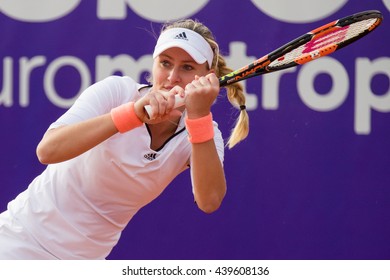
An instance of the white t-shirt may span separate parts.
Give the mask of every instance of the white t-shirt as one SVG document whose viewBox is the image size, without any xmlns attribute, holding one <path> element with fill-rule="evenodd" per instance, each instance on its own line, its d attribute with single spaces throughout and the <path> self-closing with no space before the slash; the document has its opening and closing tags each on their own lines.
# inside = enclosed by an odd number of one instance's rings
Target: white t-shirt
<svg viewBox="0 0 390 280">
<path fill-rule="evenodd" d="M 43 248 L 59 259 L 104 259 L 117 243 L 124 228 L 137 211 L 157 197 L 176 176 L 187 168 L 191 152 L 191 148 L 182 116 L 175 135 L 156 151 L 150 148 L 151 139 L 146 124 L 123 134 L 117 134 L 92 149 L 73 159 L 61 163 L 48 165 L 45 171 L 32 182 L 27 189 L 8 205 L 9 214 L 16 219 Z M 73 106 L 49 128 L 75 123 L 107 113 L 113 108 L 127 102 L 136 100 L 148 90 L 128 77 L 113 76 L 93 85 L 83 92 Z M 215 122 L 215 141 L 220 159 L 223 161 L 224 147 L 222 136 Z"/>
</svg>

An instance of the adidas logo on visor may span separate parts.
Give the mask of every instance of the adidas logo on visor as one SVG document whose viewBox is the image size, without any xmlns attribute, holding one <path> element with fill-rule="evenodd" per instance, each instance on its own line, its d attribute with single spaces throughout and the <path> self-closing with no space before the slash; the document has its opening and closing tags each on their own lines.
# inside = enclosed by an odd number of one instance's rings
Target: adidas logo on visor
<svg viewBox="0 0 390 280">
<path fill-rule="evenodd" d="M 188 40 L 187 36 L 185 32 L 182 32 L 178 34 L 173 38 L 175 39 L 179 39 Z"/>
<path fill-rule="evenodd" d="M 181 48 L 189 54 L 197 63 L 201 64 L 207 61 L 210 69 L 213 61 L 214 53 L 211 47 L 207 41 L 203 36 L 196 32 L 192 30 L 184 28 L 169 28 L 169 29 L 161 33 L 157 41 L 153 54 L 153 58 L 155 58 L 168 48 L 177 47 Z"/>
</svg>

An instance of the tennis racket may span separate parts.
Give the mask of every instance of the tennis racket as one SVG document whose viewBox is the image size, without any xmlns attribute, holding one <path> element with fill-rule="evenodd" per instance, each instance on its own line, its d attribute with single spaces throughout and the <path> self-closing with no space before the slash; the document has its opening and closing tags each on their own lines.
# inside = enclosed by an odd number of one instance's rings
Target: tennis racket
<svg viewBox="0 0 390 280">
<path fill-rule="evenodd" d="M 372 10 L 357 13 L 331 22 L 307 33 L 293 40 L 270 53 L 241 68 L 223 76 L 219 79 L 221 87 L 250 78 L 304 64 L 319 58 L 330 54 L 346 46 L 367 35 L 379 26 L 383 19 L 382 14 L 378 11 Z M 175 108 L 184 105 L 184 98 L 176 95 Z M 148 114 L 150 111 L 150 105 L 144 106 Z"/>
</svg>

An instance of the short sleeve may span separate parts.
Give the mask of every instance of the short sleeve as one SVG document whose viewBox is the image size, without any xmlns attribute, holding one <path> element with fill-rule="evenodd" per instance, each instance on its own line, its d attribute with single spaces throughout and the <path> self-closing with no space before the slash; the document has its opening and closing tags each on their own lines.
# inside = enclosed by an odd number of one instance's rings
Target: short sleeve
<svg viewBox="0 0 390 280">
<path fill-rule="evenodd" d="M 111 76 L 92 85 L 85 90 L 81 94 L 72 106 L 58 119 L 50 125 L 49 129 L 76 123 L 108 113 L 114 108 L 124 103 L 138 99 L 140 96 L 139 90 L 142 86 L 129 77 Z"/>
<path fill-rule="evenodd" d="M 218 127 L 218 125 L 215 121 L 213 122 L 214 128 L 214 140 L 216 147 L 217 152 L 221 162 L 223 165 L 224 159 L 224 155 L 225 147 L 223 139 L 222 134 Z"/>
</svg>

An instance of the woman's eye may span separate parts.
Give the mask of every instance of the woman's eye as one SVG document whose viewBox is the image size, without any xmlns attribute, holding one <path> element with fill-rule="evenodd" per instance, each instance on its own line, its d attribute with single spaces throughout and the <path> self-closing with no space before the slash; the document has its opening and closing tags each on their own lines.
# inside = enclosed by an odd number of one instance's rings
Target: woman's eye
<svg viewBox="0 0 390 280">
<path fill-rule="evenodd" d="M 170 65 L 170 63 L 168 61 L 164 60 L 165 61 L 161 61 L 161 65 L 164 67 L 169 67 Z"/>
<path fill-rule="evenodd" d="M 190 71 L 194 69 L 191 65 L 184 65 L 183 67 L 186 71 Z"/>
</svg>

